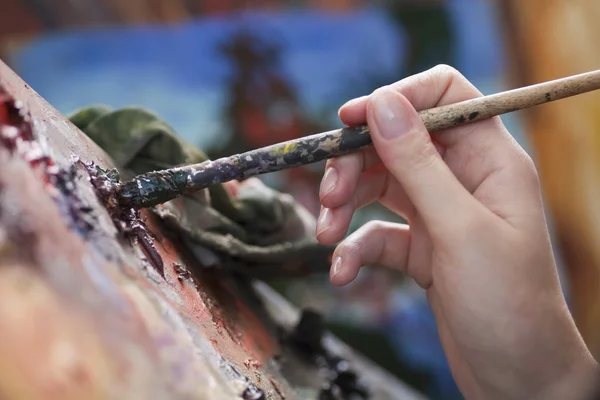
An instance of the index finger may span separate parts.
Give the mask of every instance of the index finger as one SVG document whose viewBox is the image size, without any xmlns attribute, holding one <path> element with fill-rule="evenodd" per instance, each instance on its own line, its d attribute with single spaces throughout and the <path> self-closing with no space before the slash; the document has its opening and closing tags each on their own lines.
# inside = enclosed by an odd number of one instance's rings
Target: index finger
<svg viewBox="0 0 600 400">
<path fill-rule="evenodd" d="M 411 103 L 415 110 L 420 111 L 484 96 L 477 88 L 455 69 L 446 65 L 439 65 L 433 68 L 415 75 L 411 76 L 389 85 L 389 88 L 400 93 Z M 352 126 L 366 123 L 366 106 L 370 95 L 352 99 L 341 107 L 338 114 L 343 123 Z M 451 136 L 461 136 L 450 134 L 444 134 L 439 136 L 439 140 L 444 146 L 448 146 L 455 142 L 457 138 Z M 470 130 L 464 126 L 451 129 L 454 132 L 462 132 Z M 486 123 L 492 127 L 494 123 L 488 120 L 478 122 L 483 129 Z"/>
<path fill-rule="evenodd" d="M 472 193 L 491 173 L 514 166 L 518 171 L 529 167 L 526 155 L 510 134 L 502 125 L 498 116 L 490 119 L 437 132 L 434 140 L 446 149 L 444 159 L 458 179 Z M 440 65 L 431 69 L 404 79 L 390 85 L 389 88 L 402 94 L 413 106 L 418 111 L 477 98 L 484 96 L 476 87 L 454 68 L 444 65 Z M 364 96 L 350 101 L 342 106 L 339 111 L 340 118 L 347 125 L 365 124 L 367 103 L 370 96 Z"/>
</svg>

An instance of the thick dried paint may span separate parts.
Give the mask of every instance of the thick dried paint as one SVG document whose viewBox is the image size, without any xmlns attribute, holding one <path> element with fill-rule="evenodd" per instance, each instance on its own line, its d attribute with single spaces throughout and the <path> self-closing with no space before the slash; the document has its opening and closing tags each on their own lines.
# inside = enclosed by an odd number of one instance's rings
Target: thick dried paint
<svg viewBox="0 0 600 400">
<path fill-rule="evenodd" d="M 164 264 L 162 259 L 156 250 L 152 236 L 145 223 L 142 219 L 137 209 L 124 207 L 118 202 L 117 194 L 120 187 L 118 170 L 114 169 L 107 171 L 98 166 L 94 165 L 94 163 L 86 164 L 78 160 L 88 172 L 90 184 L 95 188 L 98 198 L 107 211 L 119 232 L 125 239 L 137 241 L 151 262 L 151 264 L 159 273 L 164 279 Z"/>
<path fill-rule="evenodd" d="M 286 338 L 300 355 L 319 369 L 319 375 L 323 381 L 318 400 L 341 400 L 349 398 L 360 400 L 370 399 L 369 390 L 361 380 L 356 372 L 350 368 L 348 361 L 340 357 L 330 354 L 323 345 L 323 338 L 326 332 L 324 320 L 316 311 L 306 309 L 303 313 L 296 327 Z"/>
<path fill-rule="evenodd" d="M 36 159 L 30 156 L 31 150 L 39 147 L 39 143 L 35 141 L 31 133 L 29 121 L 25 120 L 27 116 L 20 108 L 14 107 L 6 112 L 7 107 L 1 109 L 3 118 L 0 122 L 0 130 L 3 134 L 2 138 L 2 142 L 0 146 L 10 151 L 19 158 L 29 162 L 30 167 L 37 167 L 41 165 L 44 168 L 36 168 L 41 174 L 42 182 L 46 182 L 45 189 L 47 194 L 50 194 L 55 201 L 60 201 L 59 205 L 64 204 L 77 207 L 70 209 L 65 209 L 59 206 L 58 210 L 63 210 L 62 216 L 72 220 L 80 219 L 84 216 L 92 215 L 93 217 L 97 217 L 98 210 L 90 205 L 86 205 L 84 201 L 76 196 L 77 188 L 82 182 L 78 182 L 76 174 L 76 166 L 83 166 L 82 170 L 90 172 L 90 181 L 96 184 L 96 194 L 105 194 L 109 199 L 114 189 L 110 177 L 102 176 L 99 180 L 97 170 L 76 160 L 72 164 L 68 164 L 69 168 L 64 170 L 57 168 L 51 158 L 39 150 L 35 154 L 42 154 L 43 156 Z M 40 240 L 43 242 L 40 236 L 41 233 L 35 232 L 37 225 L 22 224 L 26 220 L 44 221 L 44 218 L 34 217 L 28 217 L 25 209 L 13 206 L 19 204 L 31 204 L 29 203 L 20 203 L 19 196 L 8 190 L 3 190 L 3 196 L 0 203 L 0 210 L 4 210 L 1 214 L 4 218 L 0 219 L 1 226 L 9 235 L 8 239 L 14 244 L 10 246 L 20 248 L 16 244 L 24 245 L 28 244 L 26 252 L 23 252 L 24 255 L 29 254 L 29 262 L 37 263 L 44 262 L 52 262 L 53 257 L 66 254 L 64 249 L 60 249 L 64 246 L 56 245 L 51 247 L 46 246 L 38 253 L 35 252 L 35 246 L 39 245 Z M 9 162 L 14 164 L 13 160 L 6 160 L 2 157 L 2 172 L 13 172 L 9 175 L 12 179 L 19 177 L 19 185 L 22 183 L 25 189 L 27 180 L 26 177 L 22 177 L 15 171 L 11 170 Z M 125 218 L 125 223 L 121 228 L 128 230 L 139 231 L 139 229 L 146 229 L 141 223 L 141 219 L 137 218 Z M 152 389 L 152 385 L 146 385 L 148 391 L 144 397 L 149 398 L 153 398 L 151 392 L 155 396 L 162 397 L 161 393 L 166 394 L 163 390 L 169 390 L 166 385 L 163 389 L 156 388 Z M 97 225 L 95 223 L 85 224 L 85 229 L 76 229 L 77 234 L 85 238 L 90 231 L 94 230 Z M 82 289 L 86 286 L 80 284 L 68 286 L 71 292 L 70 296 L 76 298 L 82 293 L 78 293 L 77 289 Z M 185 385 L 182 381 L 180 390 L 176 388 L 170 390 L 172 395 L 178 397 L 177 393 L 182 394 L 186 392 Z M 43 194 L 38 193 L 34 197 L 40 208 L 43 206 Z M 72 276 L 70 280 L 76 280 L 82 278 L 75 278 L 83 271 L 71 271 Z M 10 97 L 3 96 L 4 104 L 15 105 Z M 158 260 L 162 263 L 162 259 L 156 251 L 153 240 L 150 238 L 152 247 Z M 11 127 L 15 126 L 24 121 L 26 122 L 22 125 L 25 129 L 12 130 Z M 94 294 L 94 289 L 88 288 L 87 293 L 99 300 L 98 294 Z M 182 366 L 189 372 L 193 371 L 189 362 L 185 362 Z M 67 238 L 63 235 L 55 235 L 51 237 L 56 241 L 60 242 L 61 238 Z M 14 188 L 17 180 L 12 183 L 4 181 L 0 179 L 0 182 Z M 57 296 L 64 296 L 66 293 L 55 287 L 54 289 L 59 291 Z M 226 393 L 225 387 L 220 386 L 217 393 Z M 112 254 L 111 261 L 119 260 L 118 254 Z M 122 341 L 122 345 L 126 346 L 126 337 L 129 335 L 123 335 Z M 67 272 L 61 269 L 55 271 L 54 275 Z M 143 364 L 150 366 L 157 363 L 147 361 Z M 122 308 L 123 300 L 119 300 L 121 310 L 124 311 L 128 308 Z M 150 344 L 149 340 L 142 340 L 138 345 L 145 343 Z M 119 352 L 125 354 L 132 354 L 133 347 L 127 352 Z M 155 381 L 157 385 L 164 381 L 163 378 Z M 69 245 L 72 253 L 74 243 L 71 241 Z M 45 258 L 40 258 L 35 254 L 43 254 Z M 72 304 L 81 304 L 86 302 L 76 301 Z M 216 395 L 208 397 L 221 398 L 221 395 Z M 50 280 L 63 279 L 57 276 Z M 122 224 L 123 220 L 118 218 L 112 219 L 116 221 L 118 219 Z M 104 390 L 110 390 L 110 386 L 105 386 Z M 78 227 L 70 224 L 69 228 L 76 228 Z M 128 397 L 135 396 L 132 391 Z M 74 265 L 77 263 L 77 259 L 73 259 Z M 224 325 L 228 326 L 230 322 L 228 320 Z M 244 354 L 240 359 L 248 356 L 248 354 Z M 86 270 L 90 271 L 89 263 Z M 138 396 L 143 392 L 137 391 Z M 49 251 L 50 248 L 54 249 L 54 252 Z M 138 365 L 138 372 L 142 372 Z M 13 111 L 18 109 L 18 114 Z M 191 388 L 188 384 L 187 391 Z M 8 214 L 6 210 L 12 210 Z M 110 304 L 104 304 L 105 308 Z M 113 325 L 113 331 L 117 327 Z M 135 222 L 132 227 L 131 221 Z M 99 269 L 95 271 L 102 273 Z M 48 273 L 53 274 L 50 269 Z M 36 180 L 32 181 L 33 186 Z M 8 121 L 12 125 L 7 125 Z M 98 218 L 94 218 L 94 223 Z M 115 225 L 119 228 L 119 223 Z M 133 309 L 127 311 L 131 313 Z M 120 354 L 115 352 L 113 355 Z M 117 288 L 113 288 L 109 290 L 114 290 Z M 197 395 L 201 393 L 196 391 Z M 53 313 L 60 312 L 58 310 Z M 85 348 L 81 351 L 85 352 Z"/>
<path fill-rule="evenodd" d="M 263 396 L 268 399 L 296 399 L 289 377 L 283 375 L 275 358 L 285 352 L 285 343 L 278 340 L 276 318 L 283 314 L 269 312 L 264 306 L 282 307 L 283 301 L 258 297 L 248 278 L 222 271 L 202 269 L 178 241 L 166 235 L 159 222 L 146 210 L 139 211 L 139 222 L 143 220 L 156 255 L 164 266 L 164 278 L 146 265 L 142 243 L 123 241 L 110 209 L 99 193 L 111 196 L 114 181 L 101 179 L 92 184 L 96 176 L 87 167 L 94 165 L 110 171 L 113 164 L 92 142 L 33 92 L 0 61 L 0 86 L 24 102 L 13 107 L 26 119 L 25 108 L 32 112 L 34 131 L 29 136 L 26 125 L 20 140 L 15 141 L 14 130 L 2 128 L 9 122 L 14 126 L 14 111 L 0 107 L 2 140 L 0 146 L 0 284 L 3 288 L 3 303 L 12 307 L 0 309 L 0 327 L 0 343 L 9 350 L 0 360 L 0 376 L 11 376 L 10 381 L 0 379 L 0 395 L 11 393 L 10 398 L 50 399 L 108 398 L 183 399 L 193 398 L 222 399 Z M 62 371 L 39 355 L 56 352 L 57 347 L 77 356 L 69 374 L 51 381 L 47 371 Z M 382 399 L 397 398 L 397 389 L 386 389 L 395 380 L 390 379 L 377 387 Z M 49 142 L 49 152 L 31 152 L 38 139 Z M 368 362 L 356 361 L 361 369 L 372 376 L 379 369 Z M 71 159 L 71 150 L 76 150 L 81 161 Z M 35 333 L 26 324 L 36 320 Z M 19 319 L 9 319 L 9 315 L 19 315 Z M 409 392 L 407 398 L 420 398 Z"/>
</svg>

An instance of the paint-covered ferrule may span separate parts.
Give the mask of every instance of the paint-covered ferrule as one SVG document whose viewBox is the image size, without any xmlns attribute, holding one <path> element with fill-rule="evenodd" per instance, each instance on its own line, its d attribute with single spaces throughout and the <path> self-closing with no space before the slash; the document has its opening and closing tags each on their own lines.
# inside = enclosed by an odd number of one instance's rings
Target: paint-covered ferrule
<svg viewBox="0 0 600 400">
<path fill-rule="evenodd" d="M 187 184 L 187 172 L 181 169 L 171 169 L 173 170 L 156 171 L 141 175 L 130 181 L 121 184 L 119 195 L 119 203 L 137 208 L 151 207 L 171 200 L 185 193 Z"/>
</svg>

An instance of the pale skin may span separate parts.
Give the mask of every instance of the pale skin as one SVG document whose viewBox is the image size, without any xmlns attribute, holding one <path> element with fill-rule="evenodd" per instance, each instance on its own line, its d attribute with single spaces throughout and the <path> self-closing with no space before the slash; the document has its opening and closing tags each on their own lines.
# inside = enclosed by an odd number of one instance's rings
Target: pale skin
<svg viewBox="0 0 600 400">
<path fill-rule="evenodd" d="M 340 243 L 334 254 L 330 276 L 333 285 L 346 285 L 354 280 L 361 266 L 375 263 L 404 272 L 425 289 L 436 320 L 442 344 L 458 387 L 467 399 L 555 399 L 572 398 L 575 389 L 588 390 L 586 378 L 598 368 L 572 320 L 561 290 L 543 209 L 539 182 L 534 163 L 508 132 L 499 117 L 429 135 L 416 111 L 483 96 L 478 90 L 457 71 L 447 66 L 439 66 L 346 103 L 339 111 L 340 119 L 347 125 L 369 124 L 374 145 L 372 149 L 328 161 L 320 192 L 322 208 L 317 227 L 317 237 L 322 244 Z M 405 218 L 408 225 L 373 221 L 345 238 L 353 213 L 358 209 L 376 201 Z"/>
</svg>

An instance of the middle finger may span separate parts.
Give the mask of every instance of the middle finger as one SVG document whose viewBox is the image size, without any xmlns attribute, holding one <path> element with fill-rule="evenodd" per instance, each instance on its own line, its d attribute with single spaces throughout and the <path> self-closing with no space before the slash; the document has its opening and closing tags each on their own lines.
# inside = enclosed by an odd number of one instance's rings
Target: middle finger
<svg viewBox="0 0 600 400">
<path fill-rule="evenodd" d="M 347 203 L 356 189 L 359 180 L 362 173 L 381 163 L 381 161 L 374 148 L 370 148 L 359 152 L 328 160 L 326 166 L 325 173 L 321 183 L 319 196 L 324 207 L 331 208 L 337 208 Z"/>
<path fill-rule="evenodd" d="M 409 221 L 414 213 L 414 207 L 399 182 L 384 169 L 374 170 L 370 170 L 362 173 L 356 185 L 356 190 L 350 194 L 343 204 L 337 207 L 328 208 L 324 206 L 321 212 L 317 227 L 317 236 L 320 242 L 326 244 L 333 244 L 342 239 L 348 231 L 355 211 L 378 200 L 385 207 Z"/>
</svg>

